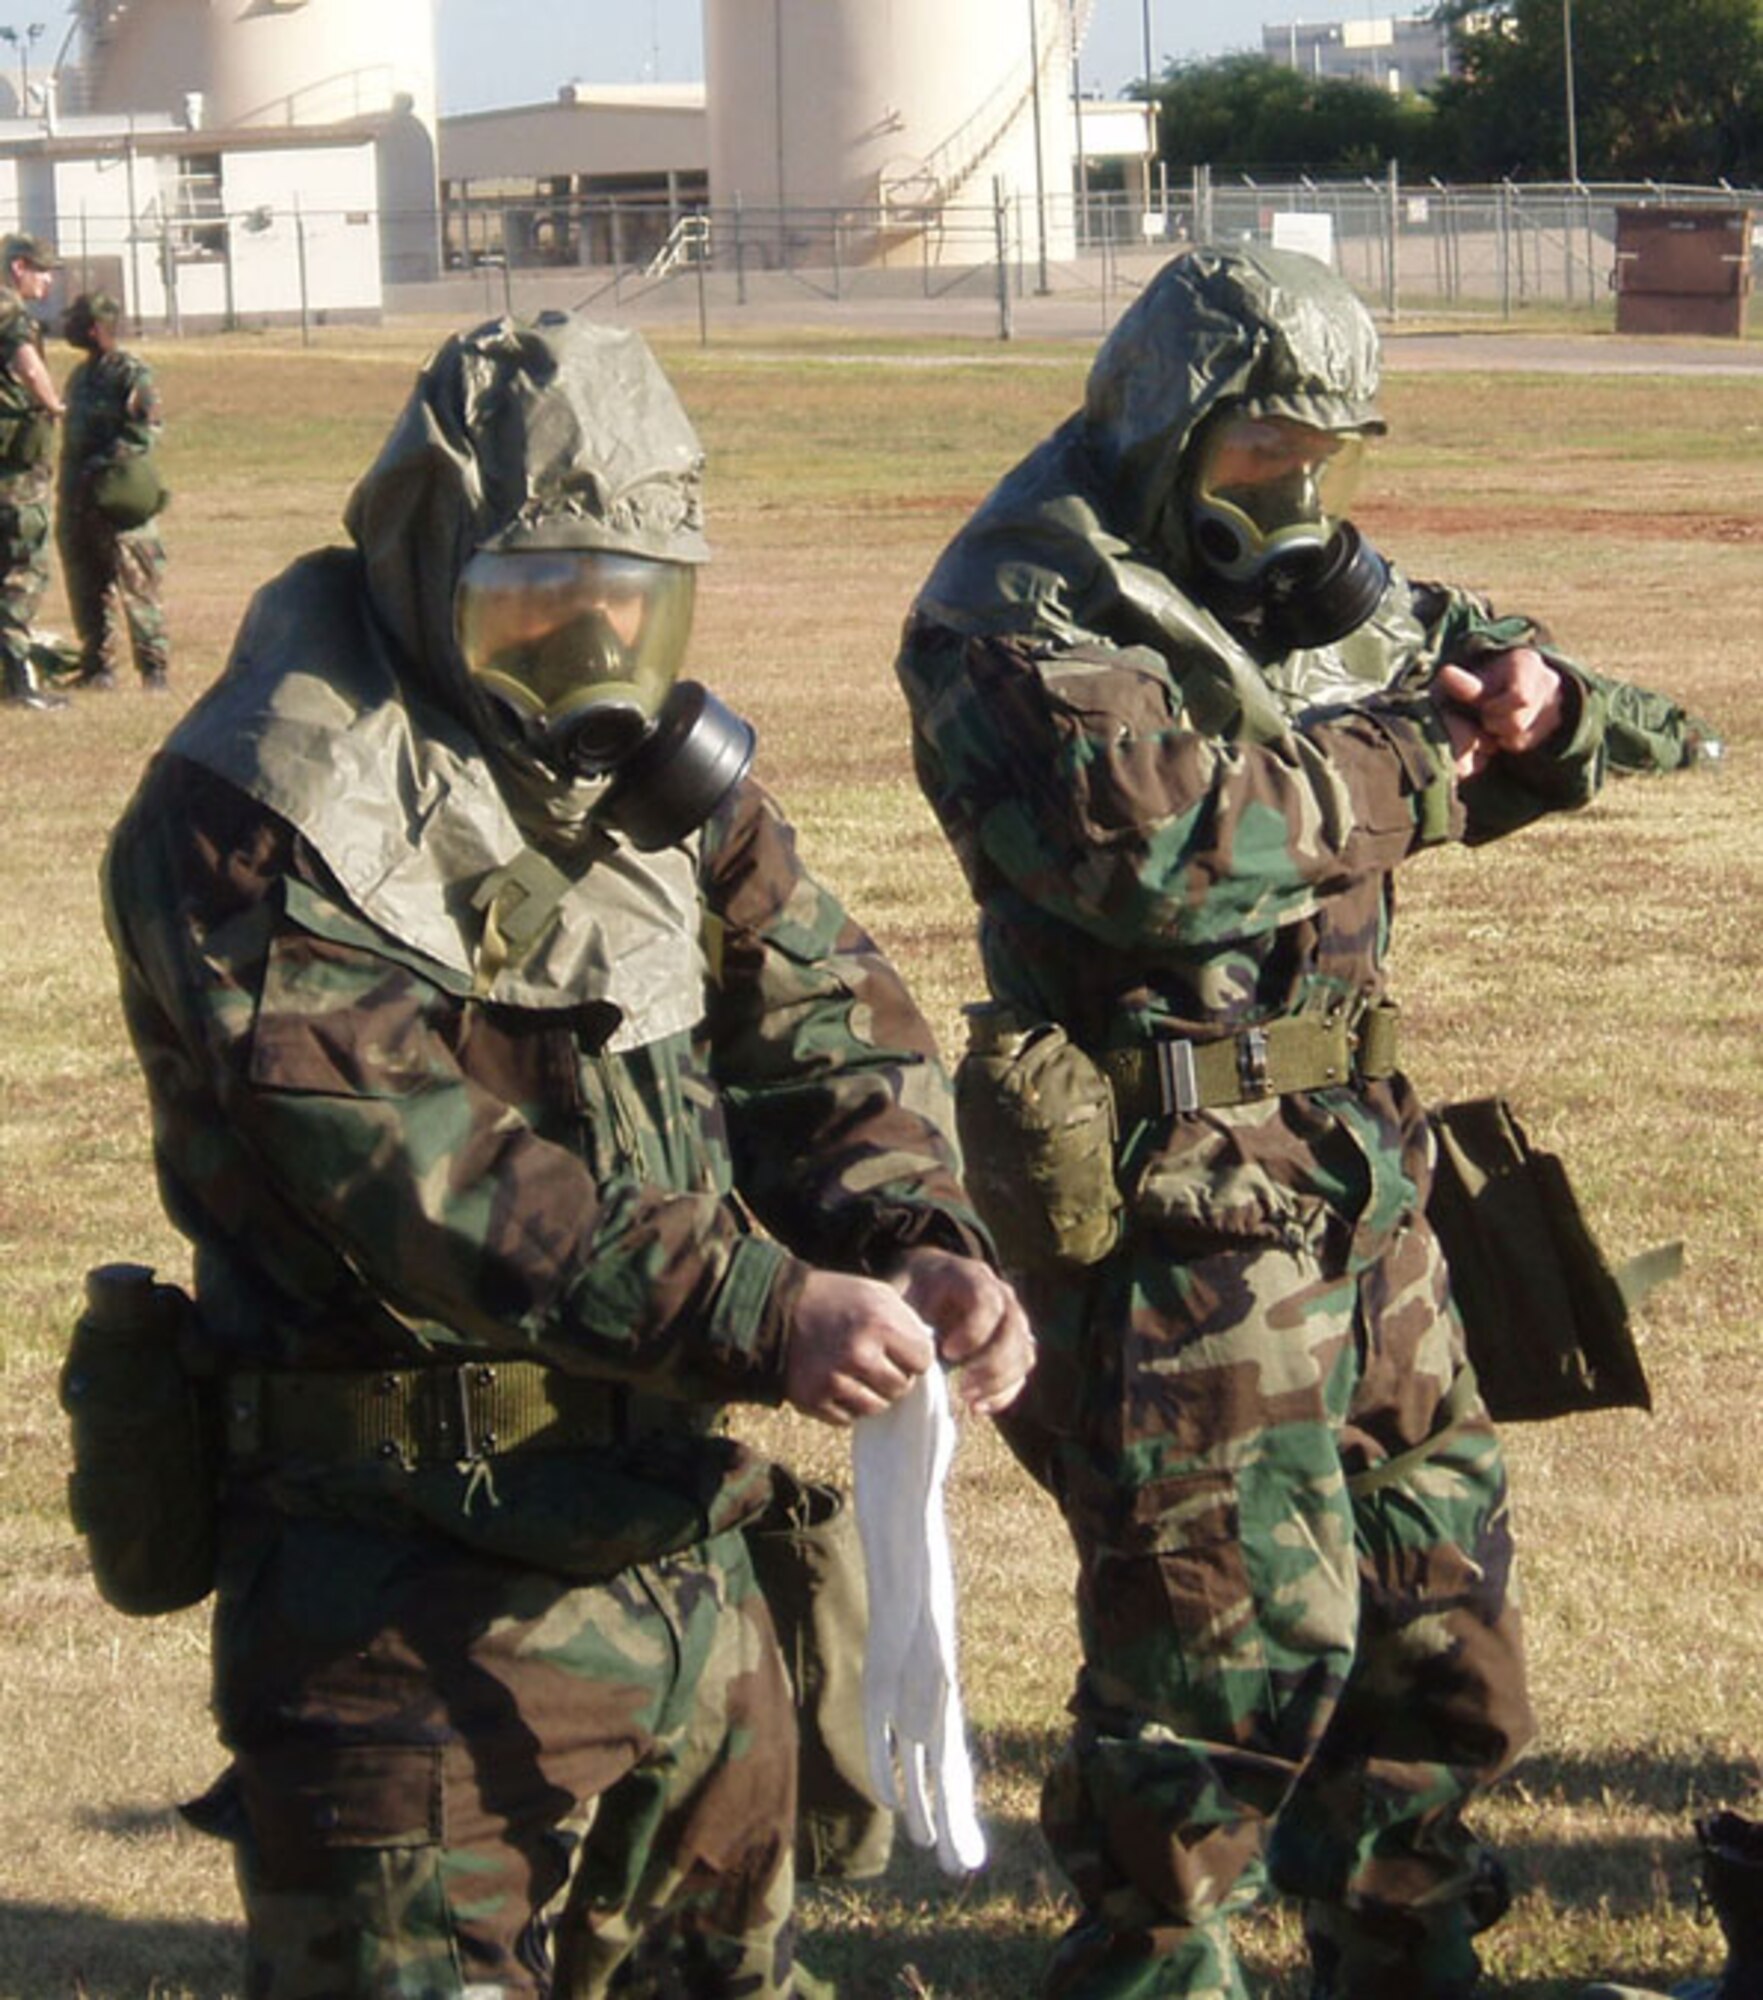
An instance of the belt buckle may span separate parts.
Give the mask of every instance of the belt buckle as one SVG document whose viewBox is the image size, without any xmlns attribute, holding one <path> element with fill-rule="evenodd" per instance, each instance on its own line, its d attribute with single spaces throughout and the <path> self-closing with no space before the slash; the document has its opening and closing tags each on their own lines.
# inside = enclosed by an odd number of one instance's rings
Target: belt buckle
<svg viewBox="0 0 1763 2000">
<path fill-rule="evenodd" d="M 1268 1036 L 1262 1028 L 1252 1027 L 1241 1032 L 1236 1038 L 1236 1053 L 1239 1084 L 1245 1100 L 1255 1100 L 1273 1094 L 1268 1065 Z"/>
<path fill-rule="evenodd" d="M 490 1420 L 488 1394 L 497 1379 L 494 1367 L 480 1361 L 459 1365 L 452 1371 L 456 1408 L 454 1420 L 458 1423 L 457 1462 L 473 1463 L 493 1455 L 498 1439 Z M 483 1392 L 481 1410 L 479 1392 Z"/>
<path fill-rule="evenodd" d="M 1202 1108 L 1192 1041 L 1178 1038 L 1161 1038 L 1153 1043 L 1162 1115 L 1187 1115 Z"/>
</svg>

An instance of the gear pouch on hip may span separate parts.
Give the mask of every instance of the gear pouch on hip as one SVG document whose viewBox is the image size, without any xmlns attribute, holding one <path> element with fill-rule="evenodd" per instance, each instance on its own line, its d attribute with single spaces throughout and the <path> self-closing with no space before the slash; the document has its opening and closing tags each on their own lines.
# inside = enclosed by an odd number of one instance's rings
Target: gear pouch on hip
<svg viewBox="0 0 1763 2000">
<path fill-rule="evenodd" d="M 1609 1407 L 1651 1408 L 1650 1392 L 1630 1326 L 1631 1308 L 1681 1268 L 1682 1244 L 1668 1244 L 1612 1269 L 1592 1235 L 1558 1157 L 1533 1148 L 1506 1101 L 1484 1098 L 1430 1110 L 1437 1157 L 1426 1216 L 1443 1249 L 1468 1351 L 1489 1411 L 1499 1421 L 1536 1421 Z"/>
<path fill-rule="evenodd" d="M 855 1516 L 844 1491 L 829 1483 L 805 1482 L 781 1465 L 772 1465 L 772 1502 L 742 1532 L 788 1668 L 797 1714 L 799 1757 L 796 1871 L 798 1880 L 865 1879 L 884 1873 L 892 1849 L 893 1811 L 877 1804 L 870 1787 L 862 1686 L 868 1623 L 866 1578 Z"/>
<path fill-rule="evenodd" d="M 955 1073 L 956 1109 L 969 1191 L 1007 1266 L 1019 1270 L 1096 1264 L 1120 1241 L 1123 1203 L 1115 1175 L 1116 1119 L 1112 1089 L 1098 1065 L 1054 1023 L 1026 1025 L 1008 1008 L 986 1003 L 967 1009 L 971 1042 Z"/>
<path fill-rule="evenodd" d="M 219 1454 L 212 1409 L 188 1359 L 195 1325 L 193 1306 L 181 1288 L 156 1282 L 150 1267 L 114 1263 L 92 1270 L 87 1277 L 87 1308 L 75 1328 L 60 1378 L 60 1400 L 70 1422 L 73 1462 L 67 1500 L 74 1528 L 85 1537 L 94 1579 L 105 1600 L 124 1613 L 143 1616 L 171 1612 L 199 1602 L 214 1587 Z"/>
</svg>

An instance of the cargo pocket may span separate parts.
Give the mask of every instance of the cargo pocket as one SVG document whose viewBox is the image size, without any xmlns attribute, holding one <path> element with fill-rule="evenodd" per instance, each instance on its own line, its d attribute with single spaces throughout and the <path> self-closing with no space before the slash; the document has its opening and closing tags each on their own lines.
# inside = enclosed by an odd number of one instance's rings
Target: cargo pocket
<svg viewBox="0 0 1763 2000">
<path fill-rule="evenodd" d="M 443 1752 L 439 1745 L 294 1745 L 238 1756 L 236 1769 L 247 1825 L 240 1847 L 240 1876 L 249 1925 L 252 1990 L 270 2000 L 339 2000 L 419 1989 L 430 2000 L 457 2000 L 465 1991 L 455 1926 L 443 1879 Z"/>
<path fill-rule="evenodd" d="M 1066 1500 L 1080 1555 L 1079 1606 L 1088 1681 L 1102 1702 L 1220 1743 L 1244 1740 L 1266 1708 L 1267 1656 L 1241 1536 L 1241 1519 L 1234 1477 L 1226 1470 L 1205 1469 L 1163 1476 L 1122 1491 L 1089 1474 L 1074 1479 Z"/>
</svg>

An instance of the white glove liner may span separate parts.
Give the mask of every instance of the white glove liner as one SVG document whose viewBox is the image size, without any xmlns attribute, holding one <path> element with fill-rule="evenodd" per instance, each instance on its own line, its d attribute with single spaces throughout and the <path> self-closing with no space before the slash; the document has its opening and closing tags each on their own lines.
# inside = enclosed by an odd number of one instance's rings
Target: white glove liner
<svg viewBox="0 0 1763 2000">
<path fill-rule="evenodd" d="M 953 1456 L 955 1429 L 942 1370 L 933 1364 L 890 1409 L 856 1423 L 852 1448 L 856 1514 L 867 1574 L 869 1618 L 863 1685 L 870 1776 L 879 1803 L 904 1813 L 909 1838 L 921 1848 L 935 1846 L 943 1872 L 957 1875 L 983 1866 L 988 1850 L 979 1824 L 957 1676 L 955 1596 L 942 1489 Z"/>
</svg>

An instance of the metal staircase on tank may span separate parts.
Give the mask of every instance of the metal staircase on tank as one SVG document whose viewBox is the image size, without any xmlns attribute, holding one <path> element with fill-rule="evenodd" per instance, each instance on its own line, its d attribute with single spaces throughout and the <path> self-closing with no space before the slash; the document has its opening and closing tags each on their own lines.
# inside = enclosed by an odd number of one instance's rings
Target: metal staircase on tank
<svg viewBox="0 0 1763 2000">
<path fill-rule="evenodd" d="M 1036 89 L 1031 56 L 1026 45 L 1001 80 L 957 128 L 922 158 L 883 166 L 878 175 L 878 203 L 890 232 L 903 234 L 925 227 L 964 188 L 1031 103 Z M 1063 93 L 1068 86 L 1073 46 L 1082 46 L 1097 0 L 1032 0 L 1043 89 Z"/>
</svg>

